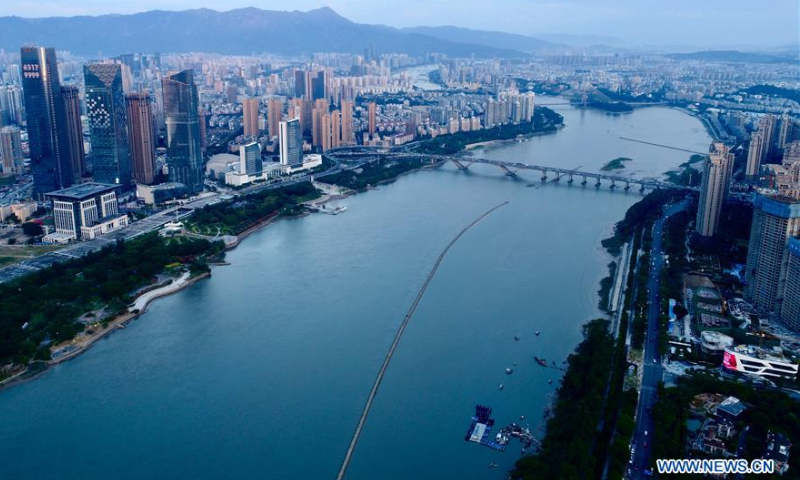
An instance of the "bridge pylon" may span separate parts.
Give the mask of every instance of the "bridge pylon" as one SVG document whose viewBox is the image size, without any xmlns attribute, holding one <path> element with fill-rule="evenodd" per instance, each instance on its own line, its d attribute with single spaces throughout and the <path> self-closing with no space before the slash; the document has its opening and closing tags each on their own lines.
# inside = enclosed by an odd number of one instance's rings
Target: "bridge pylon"
<svg viewBox="0 0 800 480">
<path fill-rule="evenodd" d="M 574 180 L 573 178 L 573 174 L 571 173 L 569 173 L 568 176 L 568 180 L 567 182 L 568 184 L 572 184 Z"/>
<path fill-rule="evenodd" d="M 581 183 L 582 186 L 586 186 L 588 182 L 587 181 L 587 177 L 584 175 L 583 174 L 583 179 Z"/>
</svg>

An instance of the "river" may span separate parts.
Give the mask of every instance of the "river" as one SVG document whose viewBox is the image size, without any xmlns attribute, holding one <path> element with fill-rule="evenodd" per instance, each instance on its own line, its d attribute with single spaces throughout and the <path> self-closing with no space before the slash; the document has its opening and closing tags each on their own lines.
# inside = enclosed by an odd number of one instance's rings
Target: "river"
<svg viewBox="0 0 800 480">
<path fill-rule="evenodd" d="M 518 457 L 518 443 L 502 454 L 463 440 L 476 402 L 491 406 L 499 426 L 520 419 L 536 428 L 562 372 L 534 364 L 534 355 L 561 363 L 581 339 L 581 324 L 598 315 L 596 290 L 609 260 L 598 244 L 639 194 L 554 184 L 533 189 L 493 168 L 476 164 L 467 175 L 448 164 L 438 170 L 414 172 L 375 190 L 339 201 L 349 210 L 338 216 L 317 215 L 280 221 L 251 235 L 226 257 L 232 265 L 214 268 L 212 277 L 157 302 L 127 328 L 105 338 L 81 356 L 0 394 L 0 479 L 176 479 L 260 478 L 334 479 L 369 390 L 395 332 L 440 251 L 460 229 L 494 205 L 510 201 L 464 235 L 449 252 L 405 332 L 373 406 L 347 476 L 348 480 L 429 478 L 500 479 Z M 640 176 L 655 176 L 687 160 L 689 154 L 620 140 L 619 135 L 704 151 L 710 140 L 698 120 L 675 110 L 651 107 L 622 117 L 558 106 L 568 126 L 556 134 L 475 151 L 492 158 L 595 169 L 619 155 L 635 159 L 626 168 Z M 517 361 L 513 375 L 503 371 Z M 493 460 L 500 468 L 486 469 Z"/>
</svg>

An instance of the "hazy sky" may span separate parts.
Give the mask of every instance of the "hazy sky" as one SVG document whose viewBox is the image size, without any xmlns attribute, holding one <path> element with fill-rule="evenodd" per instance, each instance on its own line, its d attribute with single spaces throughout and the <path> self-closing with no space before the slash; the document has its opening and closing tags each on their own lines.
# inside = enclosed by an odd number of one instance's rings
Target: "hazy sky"
<svg viewBox="0 0 800 480">
<path fill-rule="evenodd" d="M 224 10 L 246 6 L 275 10 L 307 10 L 327 5 L 351 20 L 362 23 L 380 23 L 394 26 L 449 25 L 526 34 L 549 33 L 585 34 L 612 36 L 637 44 L 712 46 L 770 46 L 797 43 L 799 35 L 800 2 L 794 0 L 288 0 L 0 0 L 0 15 L 16 15 L 30 17 L 117 13 L 130 13 L 155 9 L 179 10 L 203 7 Z"/>
</svg>

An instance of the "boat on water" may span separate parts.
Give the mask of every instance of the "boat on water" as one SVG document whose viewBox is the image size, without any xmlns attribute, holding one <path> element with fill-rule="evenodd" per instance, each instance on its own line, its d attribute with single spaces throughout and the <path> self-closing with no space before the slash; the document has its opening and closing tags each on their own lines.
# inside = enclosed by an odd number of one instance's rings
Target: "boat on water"
<svg viewBox="0 0 800 480">
<path fill-rule="evenodd" d="M 500 466 L 495 462 L 491 462 L 488 466 L 488 468 L 494 468 Z"/>
<path fill-rule="evenodd" d="M 498 390 L 502 391 L 504 387 L 504 384 L 502 383 L 500 383 L 498 387 Z"/>
<path fill-rule="evenodd" d="M 553 382 L 552 378 L 551 380 L 550 378 L 548 381 L 548 384 L 552 384 Z"/>
<path fill-rule="evenodd" d="M 337 215 L 346 211 L 347 210 L 347 206 L 339 206 L 332 210 L 325 211 L 324 213 L 331 215 Z"/>
<path fill-rule="evenodd" d="M 509 375 L 513 373 L 513 369 L 509 368 L 506 368 L 505 372 L 508 376 Z"/>
<path fill-rule="evenodd" d="M 541 335 L 540 334 L 540 331 L 536 331 L 535 334 L 537 336 Z"/>
<path fill-rule="evenodd" d="M 546 359 L 537 357 L 535 357 L 536 362 L 541 366 L 545 366 L 544 367 L 548 366 Z"/>
<path fill-rule="evenodd" d="M 514 339 L 515 341 L 519 341 L 520 339 L 520 337 L 519 336 L 515 336 Z"/>
</svg>

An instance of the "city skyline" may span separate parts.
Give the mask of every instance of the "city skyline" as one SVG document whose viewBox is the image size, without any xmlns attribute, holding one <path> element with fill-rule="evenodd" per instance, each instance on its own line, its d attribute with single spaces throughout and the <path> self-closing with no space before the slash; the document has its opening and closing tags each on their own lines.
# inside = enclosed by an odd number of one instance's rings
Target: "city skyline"
<svg viewBox="0 0 800 480">
<path fill-rule="evenodd" d="M 630 0 L 593 2 L 587 0 L 530 2 L 521 0 L 507 0 L 501 8 L 494 2 L 488 4 L 474 0 L 462 1 L 457 9 L 448 1 L 424 2 L 420 0 L 410 0 L 404 9 L 404 15 L 386 17 L 386 10 L 392 6 L 385 1 L 371 2 L 359 0 L 302 0 L 292 4 L 292 11 L 306 11 L 328 7 L 353 22 L 405 28 L 420 26 L 449 26 L 538 37 L 558 43 L 585 42 L 626 48 L 649 46 L 680 48 L 694 47 L 713 48 L 790 48 L 798 44 L 796 19 L 800 13 L 800 6 L 792 0 L 775 0 L 769 9 L 758 8 L 756 4 L 742 0 L 704 2 L 700 3 L 681 0 L 669 4 L 648 0 L 649 8 L 642 8 L 642 3 Z M 6 15 L 33 18 L 135 14 L 156 10 L 179 11 L 206 8 L 221 12 L 250 7 L 276 11 L 289 11 L 283 3 L 246 0 L 206 0 L 198 2 L 183 0 L 128 2 L 114 2 L 113 6 L 98 0 L 80 0 L 67 5 L 45 0 L 36 0 L 4 7 Z M 707 29 L 707 19 L 712 16 L 729 28 L 720 31 Z M 511 11 L 517 12 L 512 17 L 506 14 Z"/>
</svg>

